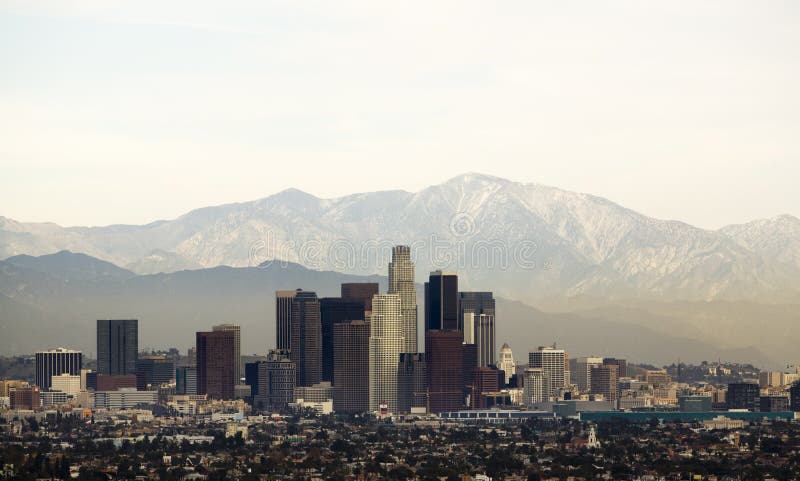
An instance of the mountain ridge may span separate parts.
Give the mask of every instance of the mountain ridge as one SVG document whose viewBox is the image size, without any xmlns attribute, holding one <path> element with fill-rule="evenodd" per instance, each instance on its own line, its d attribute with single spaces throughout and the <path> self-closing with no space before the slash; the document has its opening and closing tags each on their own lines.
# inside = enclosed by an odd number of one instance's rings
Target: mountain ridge
<svg viewBox="0 0 800 481">
<path fill-rule="evenodd" d="M 392 244 L 420 245 L 415 257 L 422 271 L 443 268 L 459 270 L 465 280 L 475 284 L 490 285 L 507 298 L 533 303 L 555 299 L 562 303 L 575 296 L 597 296 L 612 299 L 641 298 L 676 300 L 750 299 L 768 303 L 800 300 L 800 227 L 800 219 L 787 214 L 714 230 L 701 229 L 681 221 L 654 219 L 601 197 L 533 183 L 521 183 L 484 174 L 466 173 L 414 193 L 398 190 L 359 193 L 325 199 L 291 188 L 257 200 L 198 208 L 171 220 L 155 221 L 142 226 L 62 227 L 52 224 L 26 224 L 0 218 L 0 258 L 22 253 L 40 255 L 66 249 L 85 253 L 144 274 L 218 265 L 253 266 L 267 260 L 287 260 L 315 269 L 361 274 L 380 273 Z M 346 252 L 347 262 L 338 262 L 336 249 Z M 433 252 L 442 243 L 447 248 L 443 252 Z"/>
</svg>

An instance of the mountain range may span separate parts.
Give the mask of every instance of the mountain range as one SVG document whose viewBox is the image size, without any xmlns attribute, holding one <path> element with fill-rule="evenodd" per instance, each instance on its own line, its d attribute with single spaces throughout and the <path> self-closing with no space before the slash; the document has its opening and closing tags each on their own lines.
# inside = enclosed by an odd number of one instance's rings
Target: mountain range
<svg viewBox="0 0 800 481">
<path fill-rule="evenodd" d="M 102 227 L 63 227 L 50 223 L 22 223 L 0 216 L 0 258 L 22 254 L 39 255 L 66 250 L 84 253 L 143 274 L 222 266 L 240 267 L 255 266 L 269 260 L 289 261 L 314 269 L 356 274 L 383 273 L 393 244 L 411 244 L 420 274 L 438 268 L 457 271 L 467 284 L 492 289 L 507 298 L 537 305 L 562 306 L 577 298 L 715 301 L 800 302 L 800 219 L 787 215 L 707 231 L 682 222 L 653 219 L 600 197 L 478 174 L 465 174 L 415 193 L 392 191 L 355 194 L 334 199 L 321 199 L 293 188 L 259 200 L 197 209 L 173 220 L 156 221 L 146 225 L 114 225 Z"/>
<path fill-rule="evenodd" d="M 795 361 L 800 315 L 800 219 L 788 214 L 708 231 L 677 221 L 653 219 L 600 197 L 479 174 L 465 174 L 417 192 L 383 191 L 324 200 L 292 188 L 259 200 L 197 209 L 177 218 L 138 226 L 64 227 L 49 223 L 24 223 L 0 217 L 0 305 L 0 325 L 13 334 L 0 340 L 1 352 L 27 352 L 44 346 L 31 344 L 23 334 L 39 332 L 47 339 L 86 342 L 86 330 L 97 317 L 128 316 L 153 319 L 167 335 L 152 338 L 153 348 L 166 341 L 177 347 L 191 342 L 191 332 L 228 320 L 248 326 L 256 333 L 248 350 L 262 353 L 270 342 L 274 290 L 301 287 L 318 290 L 321 295 L 336 295 L 340 281 L 369 278 L 383 280 L 393 244 L 411 244 L 420 283 L 432 269 L 456 270 L 463 290 L 493 290 L 507 313 L 498 324 L 498 333 L 523 350 L 555 341 L 576 346 L 574 354 L 608 353 L 653 362 L 723 357 L 775 366 Z"/>
</svg>

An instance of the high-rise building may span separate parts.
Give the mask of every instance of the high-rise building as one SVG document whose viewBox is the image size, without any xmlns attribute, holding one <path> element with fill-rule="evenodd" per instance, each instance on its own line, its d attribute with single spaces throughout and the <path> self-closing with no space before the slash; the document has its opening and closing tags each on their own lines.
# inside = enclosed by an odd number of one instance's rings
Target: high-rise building
<svg viewBox="0 0 800 481">
<path fill-rule="evenodd" d="M 193 395 L 197 394 L 197 367 L 193 365 L 194 366 L 181 366 L 176 369 L 176 394 L 183 395 Z"/>
<path fill-rule="evenodd" d="M 426 405 L 426 367 L 425 354 L 421 353 L 401 353 L 398 369 L 398 412 L 403 413 L 410 412 L 412 408 L 424 408 Z"/>
<path fill-rule="evenodd" d="M 352 413 L 361 413 L 369 410 L 370 390 L 370 323 L 362 320 L 333 324 L 334 338 L 333 369 L 334 373 L 334 408 L 335 412 Z"/>
<path fill-rule="evenodd" d="M 603 358 L 603 364 L 610 365 L 614 365 L 618 366 L 618 374 L 619 378 L 627 377 L 627 363 L 625 359 L 611 358 Z"/>
<path fill-rule="evenodd" d="M 357 320 L 363 320 L 365 316 L 364 302 L 355 300 L 346 300 L 339 298 L 322 298 L 320 301 L 320 312 L 322 335 L 322 380 L 331 382 L 335 385 L 334 376 L 334 355 L 335 343 L 334 328 L 335 324 Z"/>
<path fill-rule="evenodd" d="M 239 325 L 235 324 L 226 323 L 213 326 L 211 331 L 229 331 L 234 333 L 234 356 L 236 363 L 234 376 L 235 380 L 235 384 L 240 384 L 243 371 L 241 356 L 241 329 Z"/>
<path fill-rule="evenodd" d="M 496 314 L 495 301 L 492 292 L 459 292 L 459 311 L 459 329 L 464 331 L 465 342 L 478 344 L 479 362 L 481 367 L 495 366 L 496 362 L 495 318 Z"/>
<path fill-rule="evenodd" d="M 134 319 L 124 320 L 97 320 L 97 357 L 98 373 L 106 375 L 135 375 L 136 369 L 136 361 L 138 357 L 138 320 Z"/>
<path fill-rule="evenodd" d="M 592 365 L 590 369 L 590 394 L 602 394 L 605 400 L 610 401 L 616 401 L 617 397 L 618 365 L 601 365 Z"/>
<path fill-rule="evenodd" d="M 65 373 L 72 375 L 80 375 L 82 367 L 82 352 L 63 348 L 58 348 L 47 351 L 40 351 L 35 353 L 35 384 L 43 390 L 47 390 L 51 388 L 51 380 L 53 376 L 57 376 Z"/>
<path fill-rule="evenodd" d="M 591 387 L 591 367 L 604 365 L 603 358 L 599 357 L 580 357 L 576 359 L 576 371 L 572 379 L 582 393 L 588 393 Z"/>
<path fill-rule="evenodd" d="M 320 382 L 322 375 L 322 336 L 319 301 L 315 292 L 309 291 L 297 291 L 292 302 L 291 327 L 291 343 L 290 358 L 296 367 L 296 386 L 310 386 Z"/>
<path fill-rule="evenodd" d="M 389 280 L 388 293 L 399 295 L 401 302 L 401 316 L 403 320 L 403 335 L 406 341 L 402 352 L 413 353 L 418 352 L 417 327 L 418 317 L 415 282 L 415 266 L 411 259 L 409 246 L 395 246 L 392 250 L 392 260 L 389 264 L 388 271 Z"/>
<path fill-rule="evenodd" d="M 561 390 L 566 386 L 565 368 L 566 360 L 566 352 L 562 349 L 558 349 L 554 346 L 541 346 L 535 351 L 529 353 L 529 367 L 542 369 L 549 382 L 549 391 L 548 396 L 553 399 L 557 399 Z"/>
<path fill-rule="evenodd" d="M 729 383 L 726 395 L 726 402 L 728 409 L 746 409 L 752 411 L 759 411 L 759 402 L 760 390 L 758 384 L 754 383 Z"/>
<path fill-rule="evenodd" d="M 136 389 L 141 390 L 155 389 L 160 385 L 175 382 L 175 366 L 174 361 L 163 356 L 144 356 L 138 358 L 136 365 Z"/>
<path fill-rule="evenodd" d="M 460 330 L 459 319 L 458 279 L 456 274 L 442 271 L 430 272 L 429 281 L 425 283 L 425 322 L 426 330 Z"/>
<path fill-rule="evenodd" d="M 511 348 L 507 343 L 504 343 L 500 351 L 500 356 L 498 364 L 498 368 L 504 372 L 504 381 L 507 386 L 516 370 L 516 366 Z"/>
<path fill-rule="evenodd" d="M 371 316 L 372 308 L 372 300 L 373 296 L 379 293 L 379 283 L 341 283 L 341 293 L 340 297 L 344 300 L 349 301 L 357 301 L 363 303 L 364 307 L 364 320 L 369 321 Z"/>
<path fill-rule="evenodd" d="M 426 335 L 425 353 L 427 372 L 428 403 L 430 412 L 434 413 L 458 410 L 464 406 L 463 345 L 463 334 L 457 330 L 427 330 Z"/>
<path fill-rule="evenodd" d="M 65 393 L 70 396 L 76 396 L 81 390 L 81 379 L 79 375 L 74 375 L 63 373 L 52 377 L 51 388 L 54 391 L 59 391 Z"/>
<path fill-rule="evenodd" d="M 254 407 L 258 410 L 277 412 L 285 410 L 290 402 L 294 401 L 296 373 L 295 365 L 289 357 L 288 351 L 275 349 L 269 352 L 266 361 L 257 362 L 257 381 L 253 396 L 254 400 Z"/>
<path fill-rule="evenodd" d="M 523 382 L 523 405 L 530 406 L 548 401 L 550 396 L 550 383 L 546 373 L 543 368 L 529 368 L 524 369 Z"/>
<path fill-rule="evenodd" d="M 197 363 L 197 394 L 206 394 L 213 399 L 234 399 L 235 373 L 235 334 L 231 331 L 213 331 L 209 332 L 196 332 Z"/>
<path fill-rule="evenodd" d="M 475 344 L 477 347 L 477 358 L 479 367 L 488 367 L 496 365 L 495 350 L 495 321 L 493 315 L 485 314 L 480 314 L 476 315 L 472 314 L 474 323 L 475 337 Z"/>
<path fill-rule="evenodd" d="M 390 412 L 397 412 L 398 407 L 397 388 L 398 362 L 405 345 L 403 318 L 401 312 L 401 300 L 399 294 L 378 294 L 373 297 L 372 306 L 373 310 L 370 325 L 369 354 L 369 410 L 378 411 L 381 403 L 386 403 Z"/>
<path fill-rule="evenodd" d="M 292 309 L 294 299 L 297 293 L 303 291 L 300 289 L 295 290 L 285 290 L 276 292 L 276 343 L 277 349 L 286 350 L 291 349 L 291 331 Z"/>
</svg>

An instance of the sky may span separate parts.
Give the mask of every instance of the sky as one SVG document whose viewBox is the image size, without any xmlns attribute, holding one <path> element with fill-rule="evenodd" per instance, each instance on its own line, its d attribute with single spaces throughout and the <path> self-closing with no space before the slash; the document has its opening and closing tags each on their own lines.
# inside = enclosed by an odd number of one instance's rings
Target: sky
<svg viewBox="0 0 800 481">
<path fill-rule="evenodd" d="M 292 187 L 323 197 L 387 189 L 415 191 L 465 172 L 477 172 L 599 195 L 653 217 L 681 220 L 707 229 L 786 213 L 800 215 L 800 1 L 515 1 L 493 2 L 256 1 L 248 2 L 69 0 L 45 1 L 0 1 L 0 215 L 27 222 L 53 221 L 62 225 L 136 224 L 172 218 L 202 206 L 252 200 Z"/>
</svg>

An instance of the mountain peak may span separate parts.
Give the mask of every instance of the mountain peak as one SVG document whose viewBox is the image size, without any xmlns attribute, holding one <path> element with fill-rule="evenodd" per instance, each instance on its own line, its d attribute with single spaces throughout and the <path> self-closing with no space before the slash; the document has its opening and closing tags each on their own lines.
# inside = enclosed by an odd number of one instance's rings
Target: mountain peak
<svg viewBox="0 0 800 481">
<path fill-rule="evenodd" d="M 444 185 L 453 184 L 469 185 L 480 184 L 508 184 L 513 182 L 510 180 L 495 176 L 476 172 L 465 172 L 449 179 L 443 183 Z"/>
</svg>

